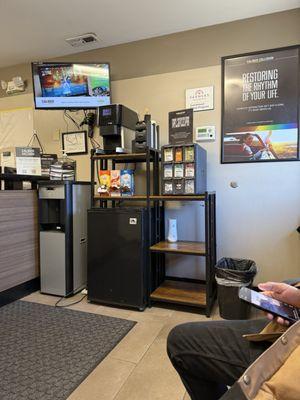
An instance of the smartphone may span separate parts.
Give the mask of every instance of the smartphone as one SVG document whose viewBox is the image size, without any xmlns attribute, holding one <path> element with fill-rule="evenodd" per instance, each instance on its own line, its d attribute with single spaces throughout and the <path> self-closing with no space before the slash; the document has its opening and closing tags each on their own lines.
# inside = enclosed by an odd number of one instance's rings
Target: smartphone
<svg viewBox="0 0 300 400">
<path fill-rule="evenodd" d="M 279 316 L 293 323 L 300 319 L 300 310 L 294 307 L 265 295 L 262 293 L 249 289 L 243 286 L 239 291 L 239 298 L 245 301 L 262 310 L 270 313 L 276 316 Z"/>
</svg>

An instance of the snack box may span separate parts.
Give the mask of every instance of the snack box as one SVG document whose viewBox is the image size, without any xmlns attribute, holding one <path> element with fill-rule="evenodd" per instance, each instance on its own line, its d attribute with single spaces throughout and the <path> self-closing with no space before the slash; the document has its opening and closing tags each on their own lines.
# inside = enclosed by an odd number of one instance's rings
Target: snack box
<svg viewBox="0 0 300 400">
<path fill-rule="evenodd" d="M 163 158 L 164 162 L 172 162 L 173 160 L 173 147 L 166 147 L 164 150 L 164 156 Z"/>
<path fill-rule="evenodd" d="M 174 178 L 183 178 L 184 174 L 184 168 L 183 164 L 174 164 Z"/>
<path fill-rule="evenodd" d="M 191 146 L 186 146 L 185 149 L 185 157 L 184 157 L 186 162 L 193 162 L 195 160 L 194 151 L 194 147 L 193 145 Z"/>
<path fill-rule="evenodd" d="M 175 147 L 175 162 L 182 162 L 183 160 L 183 151 L 182 147 Z"/>
<path fill-rule="evenodd" d="M 194 179 L 186 179 L 185 182 L 185 194 L 195 194 L 195 183 Z"/>
<path fill-rule="evenodd" d="M 184 180 L 182 179 L 177 179 L 175 180 L 174 181 L 174 194 L 177 195 L 184 194 Z"/>
<path fill-rule="evenodd" d="M 195 176 L 195 168 L 194 163 L 189 163 L 185 164 L 185 177 L 188 178 L 194 178 Z"/>
<path fill-rule="evenodd" d="M 133 196 L 134 194 L 134 171 L 132 170 L 121 170 L 120 179 L 121 196 Z"/>
<path fill-rule="evenodd" d="M 99 173 L 99 177 L 100 185 L 98 188 L 98 193 L 101 195 L 109 195 L 110 191 L 110 178 L 111 180 L 110 174 L 110 170 L 100 170 Z"/>
<path fill-rule="evenodd" d="M 172 178 L 173 176 L 173 165 L 171 164 L 165 164 L 163 167 L 163 176 L 165 179 L 168 178 Z"/>
<path fill-rule="evenodd" d="M 113 197 L 117 197 L 121 195 L 121 189 L 120 174 L 120 170 L 111 170 L 110 173 L 110 195 Z"/>
<path fill-rule="evenodd" d="M 173 194 L 173 183 L 170 179 L 170 181 L 165 181 L 163 184 L 163 193 L 164 195 Z"/>
</svg>

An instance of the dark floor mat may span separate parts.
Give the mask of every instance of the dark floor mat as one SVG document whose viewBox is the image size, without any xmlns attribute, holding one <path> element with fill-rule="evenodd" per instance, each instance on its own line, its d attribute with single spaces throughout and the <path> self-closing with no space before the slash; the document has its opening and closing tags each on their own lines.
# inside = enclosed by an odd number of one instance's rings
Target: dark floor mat
<svg viewBox="0 0 300 400">
<path fill-rule="evenodd" d="M 17 301 L 0 308 L 0 400 L 65 400 L 85 378 L 90 373 L 133 327 L 136 323 L 131 321 L 94 314 L 50 306 L 24 301 Z"/>
</svg>

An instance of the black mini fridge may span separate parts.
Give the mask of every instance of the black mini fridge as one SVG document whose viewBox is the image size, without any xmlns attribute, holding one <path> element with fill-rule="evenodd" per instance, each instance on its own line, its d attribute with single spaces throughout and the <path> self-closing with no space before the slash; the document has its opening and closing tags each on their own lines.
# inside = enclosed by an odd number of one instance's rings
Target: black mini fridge
<svg viewBox="0 0 300 400">
<path fill-rule="evenodd" d="M 148 293 L 148 267 L 149 261 L 148 257 L 149 239 L 149 225 L 147 212 L 147 208 L 116 208 L 102 208 L 88 210 L 88 275 L 87 279 L 88 293 L 88 301 L 111 305 L 123 306 L 136 308 L 142 311 L 147 305 Z"/>
</svg>

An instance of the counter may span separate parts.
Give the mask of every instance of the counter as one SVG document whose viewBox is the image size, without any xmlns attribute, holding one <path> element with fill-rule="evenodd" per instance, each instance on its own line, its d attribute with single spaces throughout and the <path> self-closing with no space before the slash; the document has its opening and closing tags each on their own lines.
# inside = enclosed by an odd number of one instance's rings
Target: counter
<svg viewBox="0 0 300 400">
<path fill-rule="evenodd" d="M 39 276 L 38 232 L 38 209 L 37 192 L 34 190 L 2 190 L 0 193 L 0 292 L 14 287 L 31 280 Z"/>
</svg>

